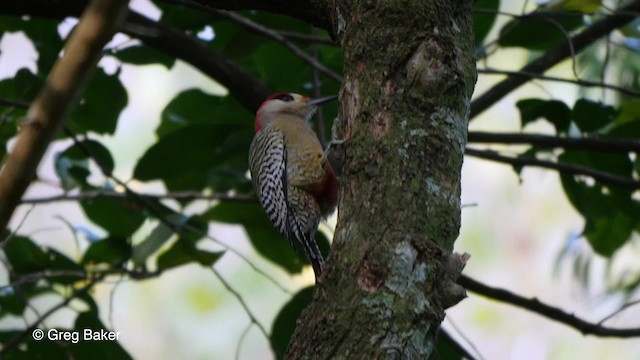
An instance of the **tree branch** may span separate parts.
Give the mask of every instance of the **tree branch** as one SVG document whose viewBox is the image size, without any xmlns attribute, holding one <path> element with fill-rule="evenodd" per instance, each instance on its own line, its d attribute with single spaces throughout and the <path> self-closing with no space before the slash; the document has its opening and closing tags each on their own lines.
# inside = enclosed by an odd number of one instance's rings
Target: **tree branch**
<svg viewBox="0 0 640 360">
<path fill-rule="evenodd" d="M 299 19 L 329 31 L 328 5 L 326 1 L 299 0 L 294 2 L 249 0 L 160 0 L 163 2 L 198 8 L 229 10 L 258 10 L 281 14 Z M 62 1 L 46 0 L 15 0 L 9 1 L 5 0 L 2 4 L 1 11 L 6 14 L 26 15 L 62 18 L 69 16 L 77 16 L 87 4 L 88 0 L 68 0 Z"/>
<path fill-rule="evenodd" d="M 188 35 L 181 31 L 165 24 L 151 20 L 131 10 L 123 30 L 126 34 L 139 39 L 145 43 L 169 55 L 180 59 L 192 65 L 228 89 L 229 93 L 251 112 L 255 112 L 263 101 L 272 93 L 259 79 L 224 55 L 209 47 L 201 41 Z"/>
<path fill-rule="evenodd" d="M 6 228 L 15 208 L 19 203 L 21 197 L 35 175 L 37 167 L 50 142 L 62 126 L 67 116 L 78 102 L 83 91 L 101 56 L 101 50 L 111 38 L 124 18 L 127 8 L 128 0 L 93 0 L 82 16 L 76 30 L 71 35 L 64 49 L 63 56 L 55 64 L 43 88 L 30 107 L 18 136 L 17 142 L 12 152 L 8 157 L 0 174 L 0 228 Z"/>
<path fill-rule="evenodd" d="M 548 318 L 562 323 L 579 331 L 585 335 L 592 335 L 604 337 L 633 337 L 640 336 L 640 328 L 617 329 L 611 328 L 588 322 L 571 314 L 565 312 L 557 308 L 541 302 L 535 298 L 528 299 L 503 289 L 491 287 L 481 283 L 467 276 L 461 275 L 457 282 L 468 290 L 483 296 L 516 306 L 533 312 Z"/>
<path fill-rule="evenodd" d="M 538 79 L 548 81 L 571 83 L 579 86 L 588 87 L 597 87 L 614 90 L 626 95 L 636 97 L 640 97 L 640 92 L 630 89 L 615 85 L 609 84 L 602 82 L 597 82 L 576 78 L 578 79 L 572 79 L 550 76 L 546 76 L 541 74 L 521 71 L 513 71 L 488 68 L 477 69 L 478 73 L 496 75 L 507 75 L 513 77 L 523 77 L 527 81 L 530 79 Z"/>
<path fill-rule="evenodd" d="M 334 72 L 316 59 L 291 42 L 284 36 L 278 32 L 264 26 L 238 14 L 226 11 L 215 10 L 215 13 L 236 23 L 248 30 L 275 40 L 281 43 L 295 55 L 333 80 L 339 83 L 342 83 L 342 77 Z"/>
<path fill-rule="evenodd" d="M 190 191 L 177 192 L 162 194 L 149 194 L 139 193 L 138 195 L 145 198 L 156 200 L 171 199 L 184 201 L 195 200 L 219 200 L 239 202 L 254 202 L 258 200 L 253 193 L 248 195 L 242 194 L 231 195 L 229 194 L 217 194 L 205 195 L 200 192 Z M 65 201 L 87 201 L 99 198 L 127 199 L 129 195 L 124 192 L 119 192 L 111 190 L 106 190 L 102 191 L 88 191 L 75 194 L 63 194 L 52 196 L 21 199 L 21 204 L 40 204 Z"/>
<path fill-rule="evenodd" d="M 578 53 L 597 40 L 615 29 L 625 25 L 632 21 L 637 17 L 633 14 L 640 11 L 640 0 L 636 0 L 612 14 L 593 24 L 578 34 L 572 37 L 565 42 L 549 50 L 542 56 L 523 67 L 520 71 L 523 75 L 511 76 L 499 83 L 483 94 L 471 102 L 470 120 L 481 113 L 504 97 L 504 96 L 528 81 L 531 77 L 523 74 L 540 74 L 544 72 L 565 59 L 570 56 L 572 51 Z"/>
<path fill-rule="evenodd" d="M 487 150 L 481 150 L 466 148 L 465 155 L 486 159 L 509 164 L 516 166 L 529 166 L 545 168 L 557 170 L 563 173 L 573 175 L 584 175 L 589 176 L 597 181 L 630 189 L 640 189 L 640 182 L 633 179 L 613 175 L 608 173 L 577 165 L 550 161 L 533 158 L 517 157 L 513 157 L 501 155 L 493 151 Z"/>
<path fill-rule="evenodd" d="M 324 1 L 301 0 L 284 2 L 280 1 L 244 0 L 165 0 L 163 2 L 179 4 L 190 7 L 212 10 L 260 10 L 290 16 L 326 30 L 330 30 L 329 21 L 328 3 Z"/>
<path fill-rule="evenodd" d="M 588 150 L 604 152 L 620 152 L 624 153 L 633 152 L 640 152 L 640 140 L 630 139 L 596 138 L 585 137 L 573 138 L 537 134 L 515 133 L 494 133 L 474 131 L 468 132 L 468 141 L 475 143 L 492 143 L 515 144 L 523 144 L 534 145 L 543 148 L 558 148 Z"/>
</svg>

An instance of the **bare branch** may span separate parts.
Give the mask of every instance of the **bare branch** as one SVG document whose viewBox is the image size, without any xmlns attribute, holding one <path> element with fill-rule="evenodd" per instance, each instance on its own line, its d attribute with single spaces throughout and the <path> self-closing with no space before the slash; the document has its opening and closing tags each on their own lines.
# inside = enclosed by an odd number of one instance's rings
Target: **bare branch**
<svg viewBox="0 0 640 360">
<path fill-rule="evenodd" d="M 252 323 L 256 325 L 260 331 L 273 348 L 271 337 L 270 338 L 268 331 L 264 327 L 257 319 L 253 314 L 246 303 L 242 297 L 221 275 L 215 268 L 215 266 L 211 266 L 212 273 L 216 276 L 221 283 L 226 289 L 229 292 L 235 297 L 246 313 L 249 317 Z"/>
<path fill-rule="evenodd" d="M 597 325 L 601 325 L 605 322 L 619 314 L 625 310 L 633 306 L 640 304 L 640 299 L 638 300 L 632 301 L 624 304 L 618 309 L 612 313 L 608 315 L 598 322 Z"/>
<path fill-rule="evenodd" d="M 321 45 L 338 46 L 335 41 L 329 38 L 323 37 L 319 35 L 310 35 L 301 33 L 293 32 L 278 30 L 277 32 L 281 35 L 290 40 Z"/>
<path fill-rule="evenodd" d="M 633 13 L 640 11 L 640 0 L 636 0 L 612 14 L 593 24 L 578 34 L 572 37 L 567 41 L 547 51 L 544 55 L 528 64 L 520 70 L 523 74 L 530 73 L 539 74 L 544 72 L 565 59 L 573 53 L 578 53 L 597 40 L 615 29 L 625 25 L 637 18 Z M 470 118 L 473 118 L 494 104 L 501 99 L 507 94 L 527 82 L 530 77 L 522 76 L 509 76 L 508 78 L 499 83 L 483 94 L 472 101 L 471 106 Z"/>
<path fill-rule="evenodd" d="M 329 14 L 327 10 L 329 4 L 324 1 L 300 0 L 293 2 L 251 0 L 161 0 L 165 3 L 172 3 L 189 7 L 198 8 L 232 10 L 260 10 L 294 17 L 318 27 L 329 30 Z M 77 16 L 87 4 L 87 0 L 67 0 L 63 1 L 43 0 L 4 0 L 2 4 L 2 11 L 7 14 L 55 17 Z"/>
<path fill-rule="evenodd" d="M 71 35 L 66 45 L 62 56 L 53 67 L 43 88 L 31 105 L 19 134 L 17 142 L 12 152 L 8 157 L 0 174 L 0 227 L 5 229 L 24 192 L 34 177 L 40 160 L 51 141 L 62 126 L 66 118 L 78 102 L 83 91 L 101 56 L 101 50 L 111 38 L 124 18 L 127 10 L 128 0 L 93 0 L 82 16 L 76 30 Z"/>
<path fill-rule="evenodd" d="M 589 176 L 598 181 L 609 184 L 631 189 L 640 189 L 640 182 L 633 179 L 617 176 L 604 172 L 585 167 L 572 164 L 561 163 L 533 158 L 513 157 L 501 155 L 494 151 L 486 150 L 481 150 L 466 148 L 465 155 L 481 158 L 494 161 L 501 162 L 517 166 L 529 166 L 545 168 L 557 170 L 563 173 L 573 175 L 584 175 Z"/>
<path fill-rule="evenodd" d="M 587 150 L 605 152 L 619 152 L 623 153 L 634 152 L 640 152 L 640 140 L 632 139 L 596 138 L 587 137 L 583 138 L 571 138 L 538 134 L 516 133 L 492 133 L 486 132 L 470 131 L 468 134 L 468 141 L 474 143 L 492 143 L 515 144 L 527 144 L 534 145 L 541 148 L 558 148 Z"/>
<path fill-rule="evenodd" d="M 560 309 L 541 302 L 535 298 L 528 299 L 503 289 L 488 286 L 464 275 L 461 275 L 457 282 L 468 290 L 483 296 L 516 306 L 535 313 L 564 324 L 577 330 L 586 335 L 593 335 L 603 337 L 635 337 L 640 336 L 640 328 L 617 329 L 611 328 L 588 322 L 571 314 L 565 312 Z"/>
<path fill-rule="evenodd" d="M 146 44 L 160 50 L 169 55 L 180 59 L 192 65 L 227 88 L 230 94 L 251 112 L 255 112 L 263 101 L 272 93 L 261 81 L 246 70 L 224 55 L 208 46 L 200 40 L 192 37 L 179 30 L 165 24 L 151 20 L 131 10 L 127 21 L 123 29 L 125 33 L 141 40 Z"/>
<path fill-rule="evenodd" d="M 327 8 L 329 3 L 322 1 L 300 0 L 292 2 L 273 1 L 251 0 L 165 0 L 163 2 L 180 4 L 198 9 L 213 10 L 219 9 L 226 10 L 259 10 L 281 14 L 297 18 L 318 27 L 326 29 L 330 29 Z"/>
<path fill-rule="evenodd" d="M 341 83 L 342 81 L 342 77 L 327 67 L 312 56 L 307 53 L 291 42 L 280 33 L 240 15 L 230 12 L 217 10 L 215 13 L 232 21 L 255 33 L 271 38 L 281 43 L 298 57 L 323 73 L 336 82 Z"/>
<path fill-rule="evenodd" d="M 211 194 L 207 195 L 200 192 L 192 191 L 185 191 L 181 192 L 173 192 L 162 194 L 152 194 L 138 193 L 139 196 L 150 199 L 157 200 L 171 199 L 183 201 L 198 200 L 219 200 L 241 202 L 255 202 L 257 199 L 254 194 Z M 21 200 L 21 204 L 40 204 L 56 202 L 73 201 L 87 201 L 102 198 L 127 199 L 129 195 L 125 192 L 119 192 L 111 190 L 100 190 L 96 191 L 87 191 L 75 194 L 63 194 L 44 197 L 26 198 Z"/>
<path fill-rule="evenodd" d="M 478 73 L 498 75 L 508 75 L 512 77 L 522 77 L 526 80 L 533 79 L 537 79 L 546 81 L 550 81 L 570 83 L 580 86 L 589 87 L 597 87 L 615 90 L 625 95 L 636 97 L 640 97 L 640 92 L 638 91 L 611 84 L 580 79 L 570 79 L 544 75 L 537 73 L 533 73 L 521 71 L 513 71 L 488 68 L 477 69 Z"/>
</svg>

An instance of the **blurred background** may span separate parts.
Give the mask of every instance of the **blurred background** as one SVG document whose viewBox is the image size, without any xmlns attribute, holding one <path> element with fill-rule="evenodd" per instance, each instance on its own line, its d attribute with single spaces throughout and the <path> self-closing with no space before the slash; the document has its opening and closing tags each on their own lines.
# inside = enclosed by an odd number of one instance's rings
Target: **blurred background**
<svg viewBox="0 0 640 360">
<path fill-rule="evenodd" d="M 542 169 L 524 168 L 519 177 L 511 166 L 465 157 L 462 179 L 462 227 L 454 250 L 472 254 L 464 273 L 491 286 L 508 289 L 525 297 L 533 297 L 595 323 L 619 309 L 622 304 L 639 297 L 611 291 L 614 284 L 626 275 L 640 272 L 640 244 L 636 237 L 609 259 L 596 255 L 580 235 L 585 221 L 567 200 L 556 172 Z M 161 277 L 137 281 L 114 278 L 97 285 L 92 293 L 99 306 L 101 319 L 106 326 L 120 332 L 121 345 L 136 359 L 273 359 L 268 342 L 240 302 L 208 268 L 192 264 L 166 271 Z M 575 330 L 538 315 L 470 293 L 468 298 L 449 310 L 442 327 L 480 359 L 640 359 L 640 340 L 584 336 Z M 120 63 L 107 55 L 100 64 L 108 74 L 117 74 L 126 89 L 129 99 L 113 135 L 95 135 L 111 152 L 115 161 L 114 176 L 129 180 L 138 161 L 155 141 L 162 110 L 181 91 L 196 88 L 213 95 L 226 95 L 225 89 L 179 59 L 171 69 L 158 65 L 140 66 Z M 272 264 L 253 249 L 242 226 L 211 222 L 208 234 L 237 251 L 284 287 L 280 288 L 248 266 L 238 255 L 227 253 L 214 267 L 242 298 L 257 321 L 268 331 L 278 313 L 294 294 L 315 282 L 309 266 L 294 276 Z M 87 219 L 77 202 L 69 201 L 19 206 L 10 226 L 41 245 L 51 247 L 71 257 L 78 257 L 93 239 L 106 233 Z M 532 81 L 514 92 L 470 123 L 470 130 L 521 132 L 516 100 L 529 97 L 552 98 L 573 104 L 583 91 L 574 84 Z M 10 79 L 23 67 L 35 72 L 37 53 L 30 41 L 21 32 L 3 32 L 0 43 L 0 79 Z M 30 187 L 24 198 L 41 198 L 60 194 L 60 185 L 54 167 L 54 156 L 72 143 L 63 139 L 50 147 L 39 168 L 39 180 Z M 490 58 L 492 67 L 517 70 L 530 61 L 531 53 L 521 48 L 499 48 Z M 606 321 L 609 327 L 638 327 L 640 323 L 640 306 L 633 306 Z M 73 326 L 75 311 L 63 309 L 44 321 L 48 328 Z M 159 19 L 162 11 L 148 0 L 133 0 L 131 7 L 153 19 Z M 166 190 L 161 181 L 133 182 L 127 184 L 134 190 L 146 193 L 160 193 Z M 536 6 L 535 2 L 502 1 L 500 11 L 517 13 Z M 475 93 L 480 95 L 503 77 L 485 75 L 479 77 Z M 56 302 L 57 297 L 45 294 L 32 300 L 32 308 L 45 309 Z M 538 121 L 526 126 L 525 131 L 554 134 L 550 123 Z M 134 244 L 148 237 L 157 222 L 149 220 L 134 235 Z M 211 201 L 195 201 L 183 210 L 187 214 L 200 212 L 216 203 Z M 0 322 L 0 328 L 24 327 L 25 318 L 5 317 Z M 566 61 L 546 74 L 564 77 L 571 75 L 571 62 Z M 612 92 L 599 90 L 589 93 L 594 100 L 611 101 L 616 95 Z M 320 227 L 331 238 L 336 219 L 335 215 Z M 508 18 L 498 17 L 488 38 L 493 37 Z M 59 28 L 60 34 L 67 34 L 76 22 L 67 19 Z M 205 239 L 201 246 L 215 250 L 224 250 L 220 245 Z M 205 28 L 198 36 L 215 38 L 215 29 Z M 0 285 L 9 283 L 5 269 L 0 267 Z M 122 44 L 131 40 L 119 34 L 110 44 Z M 27 312 L 26 321 L 37 318 L 37 314 Z M 175 149 L 188 158 L 190 149 Z M 519 152 L 527 149 L 510 146 L 508 151 Z M 104 181 L 93 172 L 93 182 Z M 324 113 L 328 120 L 336 115 Z"/>
</svg>

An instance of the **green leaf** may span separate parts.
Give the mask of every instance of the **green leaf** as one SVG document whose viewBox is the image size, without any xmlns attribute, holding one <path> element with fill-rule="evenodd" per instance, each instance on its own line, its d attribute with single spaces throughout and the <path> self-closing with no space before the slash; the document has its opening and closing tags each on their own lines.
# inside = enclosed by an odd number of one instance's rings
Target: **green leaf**
<svg viewBox="0 0 640 360">
<path fill-rule="evenodd" d="M 247 169 L 248 148 L 253 134 L 248 130 L 239 130 L 237 125 L 207 125 L 197 124 L 187 126 L 163 136 L 157 143 L 150 147 L 139 161 L 134 171 L 134 177 L 143 181 L 162 179 L 170 191 L 202 189 L 212 184 L 211 173 L 223 169 L 233 169 L 243 172 Z"/>
<path fill-rule="evenodd" d="M 614 254 L 614 252 L 624 245 L 630 237 L 634 228 L 638 223 L 622 212 L 619 211 L 611 214 L 609 217 L 601 217 L 594 219 L 589 219 L 585 225 L 584 234 L 591 245 L 594 251 L 603 256 L 610 257 Z"/>
<path fill-rule="evenodd" d="M 301 290 L 291 298 L 287 304 L 282 308 L 274 321 L 271 333 L 271 345 L 277 359 L 283 359 L 289 343 L 289 341 L 295 329 L 297 320 L 304 309 L 312 301 L 314 287 L 310 286 Z"/>
<path fill-rule="evenodd" d="M 137 245 L 133 248 L 133 254 L 132 259 L 136 267 L 144 265 L 148 257 L 150 256 L 163 246 L 174 234 L 173 230 L 163 223 L 159 223 L 151 232 L 147 238 L 141 243 Z M 168 216 L 169 221 L 182 223 L 186 220 L 185 216 L 181 218 L 177 213 L 175 216 Z"/>
<path fill-rule="evenodd" d="M 88 218 L 94 223 L 106 230 L 111 236 L 128 237 L 139 228 L 144 221 L 145 217 L 138 205 L 138 204 L 129 199 L 101 198 L 94 199 L 81 202 L 82 209 Z"/>
<path fill-rule="evenodd" d="M 38 52 L 38 58 L 37 63 L 39 75 L 46 76 L 57 59 L 60 52 L 63 46 L 63 42 L 58 33 L 58 21 L 39 17 L 32 17 L 28 18 L 16 16 L 0 16 L 0 24 L 2 24 L 0 32 L 0 38 L 3 32 L 24 32 L 26 36 L 30 38 L 34 46 Z"/>
<path fill-rule="evenodd" d="M 136 65 L 151 65 L 158 64 L 163 65 L 166 69 L 171 69 L 175 63 L 175 58 L 170 56 L 151 47 L 142 45 L 138 45 L 116 50 L 111 54 L 123 62 Z"/>
<path fill-rule="evenodd" d="M 132 252 L 131 247 L 126 238 L 113 236 L 91 243 L 84 254 L 82 261 L 82 265 L 97 264 L 104 263 L 116 266 L 121 264 L 126 261 L 127 261 Z"/>
<path fill-rule="evenodd" d="M 597 102 L 594 102 L 587 99 L 578 99 L 575 104 L 572 113 L 574 121 L 580 130 L 585 133 L 592 133 L 612 123 L 618 115 L 618 113 L 614 107 Z"/>
<path fill-rule="evenodd" d="M 628 101 L 623 101 L 620 106 L 617 122 L 623 124 L 626 122 L 631 122 L 640 120 L 640 100 L 630 100 Z"/>
<path fill-rule="evenodd" d="M 28 69 L 20 69 L 13 77 L 0 81 L 0 97 L 3 99 L 21 102 L 28 106 L 38 93 L 43 84 L 43 79 L 40 77 L 34 74 Z M 3 118 L 6 116 L 11 116 L 11 114 L 3 114 Z M 22 108 L 16 110 L 27 110 Z"/>
<path fill-rule="evenodd" d="M 225 252 L 213 252 L 197 249 L 194 242 L 183 239 L 178 239 L 172 246 L 170 249 L 160 255 L 158 259 L 158 269 L 164 271 L 176 267 L 195 262 L 205 267 L 211 267 Z"/>
<path fill-rule="evenodd" d="M 184 30 L 193 31 L 201 29 L 212 20 L 212 16 L 208 12 L 185 6 L 171 4 L 163 2 L 158 2 L 154 4 L 162 10 L 162 15 L 160 19 L 162 23 L 170 24 L 179 29 Z"/>
<path fill-rule="evenodd" d="M 608 138 L 631 139 L 640 139 L 640 121 L 629 121 L 613 127 L 603 135 Z"/>
<path fill-rule="evenodd" d="M 87 89 L 82 100 L 77 108 L 72 115 L 68 124 L 69 128 L 76 133 L 83 133 L 88 131 L 92 131 L 101 134 L 114 134 L 120 114 L 127 104 L 128 100 L 127 92 L 118 77 L 118 73 L 111 75 L 107 75 L 102 68 L 99 67 L 89 82 Z"/>
<path fill-rule="evenodd" d="M 48 263 L 46 269 L 52 271 L 83 272 L 84 270 L 82 266 L 65 255 L 53 249 L 47 249 L 46 255 L 48 259 Z M 63 284 L 72 284 L 83 278 L 76 276 L 64 276 L 48 276 L 47 279 L 52 282 Z"/>
<path fill-rule="evenodd" d="M 195 124 L 222 125 L 234 125 L 240 128 L 246 128 L 249 132 L 253 125 L 253 115 L 249 114 L 236 100 L 229 96 L 224 97 L 208 94 L 199 89 L 191 89 L 182 92 L 175 97 L 164 109 L 161 116 L 162 121 L 156 132 L 160 138 L 178 129 Z"/>
<path fill-rule="evenodd" d="M 522 47 L 531 50 L 536 50 L 543 51 L 568 40 L 567 37 L 571 31 L 583 25 L 582 13 L 575 11 L 561 11 L 556 13 L 547 11 L 543 13 L 536 13 L 516 19 L 510 21 L 501 28 L 498 43 L 501 47 Z"/>
<path fill-rule="evenodd" d="M 593 185 L 580 177 L 565 174 L 561 174 L 561 181 L 566 195 L 571 203 L 585 218 L 585 227 L 583 233 L 595 251 L 604 256 L 611 257 L 613 253 L 627 242 L 633 229 L 640 224 L 640 204 L 631 197 L 633 191 L 625 188 L 602 184 L 596 181 Z M 631 177 L 633 166 L 630 159 L 624 154 L 611 154 L 581 151 L 566 151 L 557 158 L 561 162 L 579 165 L 625 177 Z"/>
<path fill-rule="evenodd" d="M 39 90 L 42 84 L 42 79 L 38 77 L 26 69 L 21 69 L 11 78 L 0 81 L 0 98 L 7 100 L 23 103 L 28 106 Z M 0 160 L 6 153 L 6 146 L 10 139 L 16 135 L 20 121 L 26 114 L 27 109 L 20 107 L 11 107 L 0 104 L 0 145 Z"/>
<path fill-rule="evenodd" d="M 13 237 L 4 244 L 4 252 L 13 272 L 17 274 L 22 274 L 40 271 L 46 269 L 49 262 L 47 255 L 42 249 L 28 238 L 20 236 L 14 234 Z M 2 238 L 6 238 L 6 230 Z"/>
<path fill-rule="evenodd" d="M 89 166 L 89 157 L 83 149 L 86 149 L 96 161 L 102 165 L 108 173 L 112 172 L 114 168 L 114 161 L 109 150 L 99 142 L 94 140 L 82 140 L 79 145 L 73 144 L 62 152 L 56 154 L 54 162 L 55 170 L 62 183 L 65 190 L 69 190 L 78 187 L 85 189 L 91 188 L 87 181 L 87 177 L 90 175 Z"/>
<path fill-rule="evenodd" d="M 290 91 L 303 94 L 309 91 L 306 86 L 309 82 L 310 78 L 310 67 L 290 52 L 284 52 L 280 44 L 272 43 L 265 43 L 256 50 L 251 58 L 251 65 L 248 66 L 258 72 L 258 75 L 269 88 L 279 91 Z"/>
<path fill-rule="evenodd" d="M 61 153 L 55 155 L 54 163 L 54 167 L 57 175 L 61 181 L 63 189 L 66 191 L 76 188 L 88 188 L 87 178 L 90 174 L 89 167 L 89 159 L 77 160 L 66 157 Z"/>
<path fill-rule="evenodd" d="M 566 133 L 569 127 L 571 119 L 571 111 L 567 105 L 561 101 L 555 100 L 527 99 L 518 101 L 516 104 L 521 114 L 521 127 L 523 128 L 528 124 L 540 118 L 543 118 L 553 124 L 558 134 Z"/>
<path fill-rule="evenodd" d="M 600 8 L 602 1 L 600 0 L 553 0 L 543 6 L 547 9 L 561 10 L 578 11 L 582 13 L 590 13 L 594 12 Z"/>
<path fill-rule="evenodd" d="M 0 320 L 4 315 L 9 314 L 18 316 L 22 315 L 27 304 L 27 303 L 23 298 L 16 296 L 15 292 L 12 288 L 3 290 L 0 294 Z"/>
<path fill-rule="evenodd" d="M 429 359 L 450 360 L 461 360 L 465 358 L 463 353 L 460 352 L 457 347 L 454 346 L 449 339 L 451 337 L 445 337 L 441 329 L 441 331 L 437 338 L 436 350 Z"/>
<path fill-rule="evenodd" d="M 485 38 L 493 26 L 497 16 L 497 10 L 499 9 L 500 1 L 498 0 L 479 0 L 474 3 L 473 8 L 474 6 L 473 18 L 475 38 L 475 46 L 477 47 L 482 45 Z"/>
<path fill-rule="evenodd" d="M 263 256 L 284 269 L 290 273 L 299 273 L 306 263 L 303 259 L 303 255 L 297 256 L 288 241 L 281 236 L 275 229 L 258 203 L 222 202 L 208 211 L 202 218 L 212 221 L 227 223 L 239 224 L 243 225 L 255 250 Z"/>
<path fill-rule="evenodd" d="M 100 334 L 101 330 L 104 332 L 109 330 L 99 319 L 97 311 L 87 311 L 79 314 L 75 323 L 74 330 L 80 331 L 80 335 L 83 339 L 76 344 L 70 344 L 68 349 L 74 358 L 81 359 L 112 360 L 121 360 L 131 359 L 130 355 L 124 350 L 118 341 L 114 340 L 101 340 Z M 92 331 L 91 336 L 92 340 L 84 340 L 85 332 L 87 329 Z M 121 340 L 123 335 L 121 332 L 117 337 Z"/>
</svg>

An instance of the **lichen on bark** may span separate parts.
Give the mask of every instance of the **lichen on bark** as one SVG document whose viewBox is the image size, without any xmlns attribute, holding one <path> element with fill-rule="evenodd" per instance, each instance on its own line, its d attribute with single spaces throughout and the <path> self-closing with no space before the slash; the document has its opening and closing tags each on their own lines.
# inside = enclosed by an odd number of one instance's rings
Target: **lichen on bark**
<svg viewBox="0 0 640 360">
<path fill-rule="evenodd" d="M 380 358 L 427 358 L 435 343 L 438 326 L 444 317 L 444 310 L 464 297 L 464 291 L 454 283 L 468 257 L 450 254 L 460 226 L 460 173 L 466 140 L 469 103 L 476 77 L 473 55 L 473 36 L 471 20 L 471 1 L 426 0 L 394 1 L 339 0 L 330 2 L 333 31 L 343 50 L 345 60 L 344 81 L 340 97 L 342 106 L 336 136 L 347 140 L 343 162 L 338 223 L 331 252 L 311 304 L 302 314 L 288 351 L 287 358 Z"/>
</svg>

